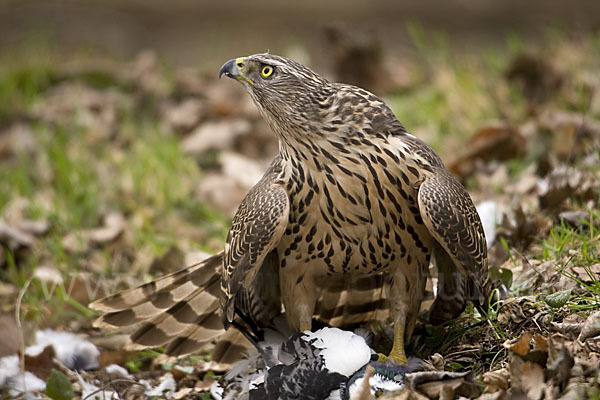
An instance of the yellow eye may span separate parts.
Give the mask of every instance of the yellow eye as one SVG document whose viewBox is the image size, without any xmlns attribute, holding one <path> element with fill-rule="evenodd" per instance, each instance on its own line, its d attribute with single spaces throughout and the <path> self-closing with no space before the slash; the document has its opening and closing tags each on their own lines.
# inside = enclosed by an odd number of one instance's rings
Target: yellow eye
<svg viewBox="0 0 600 400">
<path fill-rule="evenodd" d="M 261 71 L 261 75 L 264 77 L 268 77 L 272 75 L 273 71 L 273 67 L 266 65 L 268 66 L 264 66 Z"/>
</svg>

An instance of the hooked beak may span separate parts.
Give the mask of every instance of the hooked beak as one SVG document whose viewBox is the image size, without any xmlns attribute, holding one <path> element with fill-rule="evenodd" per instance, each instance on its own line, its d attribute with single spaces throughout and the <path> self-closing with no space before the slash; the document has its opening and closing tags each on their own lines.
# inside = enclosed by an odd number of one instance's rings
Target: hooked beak
<svg viewBox="0 0 600 400">
<path fill-rule="evenodd" d="M 240 57 L 238 58 L 229 60 L 222 66 L 219 72 L 219 78 L 224 75 L 230 78 L 235 79 L 239 81 L 245 81 L 253 85 L 254 85 L 254 82 L 242 74 L 245 65 L 246 57 Z"/>
</svg>

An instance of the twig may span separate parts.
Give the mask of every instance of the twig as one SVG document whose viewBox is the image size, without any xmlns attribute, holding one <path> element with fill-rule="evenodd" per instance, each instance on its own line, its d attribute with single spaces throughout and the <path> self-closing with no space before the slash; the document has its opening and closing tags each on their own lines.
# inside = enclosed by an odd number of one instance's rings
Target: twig
<svg viewBox="0 0 600 400">
<path fill-rule="evenodd" d="M 34 277 L 30 277 L 20 291 L 18 296 L 15 311 L 15 318 L 18 331 L 19 347 L 20 351 L 19 362 L 21 374 L 25 375 L 25 357 L 24 359 L 25 351 L 25 345 L 23 331 L 21 322 L 20 317 L 20 313 L 21 305 L 23 297 Z M 26 392 L 25 382 L 24 378 L 23 383 Z"/>
<path fill-rule="evenodd" d="M 127 379 L 114 379 L 100 388 L 89 394 L 84 398 L 81 400 L 85 400 L 98 393 L 102 391 L 102 392 L 108 387 L 109 387 L 115 383 L 129 383 L 133 385 L 145 386 L 143 384 Z M 105 394 L 103 393 L 103 397 Z"/>
</svg>

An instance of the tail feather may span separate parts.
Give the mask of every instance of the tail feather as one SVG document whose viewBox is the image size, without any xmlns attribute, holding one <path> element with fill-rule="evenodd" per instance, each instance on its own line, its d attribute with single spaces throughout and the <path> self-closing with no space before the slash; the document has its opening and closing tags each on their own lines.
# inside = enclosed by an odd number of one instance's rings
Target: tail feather
<svg viewBox="0 0 600 400">
<path fill-rule="evenodd" d="M 94 326 L 100 327 L 107 326 L 120 327 L 142 323 L 131 336 L 128 348 L 137 349 L 155 346 L 166 346 L 166 355 L 178 356 L 188 354 L 198 350 L 225 332 L 221 321 L 219 301 L 220 287 L 220 279 L 223 257 L 223 251 L 197 264 L 165 276 L 154 281 L 100 300 L 90 304 L 90 308 L 106 313 L 95 321 Z"/>
<path fill-rule="evenodd" d="M 214 285 L 219 279 L 223 253 L 222 252 L 199 263 L 165 276 L 156 280 L 96 301 L 90 304 L 89 307 L 106 314 L 95 321 L 94 326 L 98 327 L 109 326 L 127 326 L 136 324 L 168 310 L 197 290 L 204 291 L 212 297 L 218 298 L 219 289 L 218 284 Z"/>
<path fill-rule="evenodd" d="M 211 330 L 216 326 L 218 330 L 223 331 L 223 326 L 221 323 L 217 324 L 212 320 L 219 316 L 219 302 L 201 289 L 198 289 L 186 298 L 180 301 L 165 311 L 158 314 L 148 322 L 142 324 L 138 329 L 131 337 L 131 341 L 147 346 L 158 346 L 163 345 L 176 337 L 183 335 L 193 327 L 200 325 Z"/>
<path fill-rule="evenodd" d="M 189 325 L 187 329 L 175 337 L 171 339 L 165 349 L 165 353 L 170 356 L 181 356 L 193 353 L 203 348 L 214 339 L 221 336 L 226 332 L 222 324 L 220 313 L 215 313 L 206 316 L 195 325 Z"/>
<path fill-rule="evenodd" d="M 235 329 L 229 329 L 221 336 L 212 351 L 211 356 L 211 360 L 221 363 L 226 363 L 230 364 L 240 359 L 242 354 L 246 354 L 251 347 L 251 343 L 246 339 L 242 333 Z"/>
<path fill-rule="evenodd" d="M 317 304 L 316 315 L 319 319 L 334 327 L 344 327 L 351 326 L 375 320 L 382 320 L 388 317 L 389 303 L 386 297 L 383 288 L 383 276 L 379 273 L 378 275 L 366 276 L 355 279 L 349 279 L 341 283 L 335 283 L 324 288 L 321 296 Z"/>
</svg>

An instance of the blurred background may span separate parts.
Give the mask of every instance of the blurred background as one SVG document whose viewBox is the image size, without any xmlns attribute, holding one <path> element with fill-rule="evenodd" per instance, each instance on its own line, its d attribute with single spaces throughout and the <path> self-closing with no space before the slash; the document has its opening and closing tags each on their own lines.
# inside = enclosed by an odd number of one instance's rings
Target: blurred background
<svg viewBox="0 0 600 400">
<path fill-rule="evenodd" d="M 535 0 L 371 1 L 341 0 L 320 1 L 230 0 L 0 0 L 0 338 L 0 356 L 16 352 L 20 331 L 28 341 L 37 329 L 55 327 L 89 335 L 100 344 L 102 334 L 90 326 L 95 314 L 86 307 L 89 301 L 175 270 L 222 249 L 232 215 L 246 192 L 260 177 L 277 150 L 277 142 L 240 84 L 217 77 L 220 66 L 230 58 L 268 51 L 296 59 L 332 80 L 360 85 L 383 97 L 408 130 L 431 145 L 468 189 L 487 224 L 490 264 L 514 296 L 569 290 L 576 284 L 557 272 L 560 268 L 588 268 L 592 275 L 600 272 L 598 229 L 600 111 L 600 3 L 596 0 L 558 1 Z M 484 361 L 486 368 L 499 367 L 507 354 L 492 332 L 478 332 L 453 335 L 429 335 L 444 342 L 419 347 L 422 355 L 472 341 L 501 355 L 491 360 L 457 358 L 452 361 L 465 366 Z M 600 285 L 584 298 L 575 290 L 569 299 L 597 309 Z M 23 330 L 19 330 L 13 318 L 19 290 L 29 284 L 19 303 Z M 523 326 L 513 327 L 509 315 L 500 329 L 518 335 Z M 118 362 L 136 362 L 153 357 L 124 354 Z M 543 305 L 534 314 L 558 316 L 557 311 Z M 582 282 L 590 275 L 580 270 L 570 273 Z M 101 344 L 117 352 L 122 343 Z"/>
<path fill-rule="evenodd" d="M 173 64 L 199 66 L 208 71 L 215 71 L 223 61 L 235 55 L 270 51 L 278 53 L 306 52 L 317 67 L 328 63 L 328 41 L 323 33 L 325 29 L 340 24 L 353 33 L 372 34 L 388 52 L 395 56 L 406 56 L 415 50 L 407 24 L 419 23 L 425 31 L 443 32 L 453 42 L 463 48 L 482 43 L 502 44 L 510 33 L 528 39 L 541 38 L 551 29 L 586 30 L 598 28 L 600 21 L 599 3 L 592 0 L 579 0 L 571 2 L 469 0 L 435 1 L 378 0 L 374 1 L 342 0 L 321 1 L 310 0 L 299 3 L 270 0 L 245 1 L 233 0 L 210 1 L 202 0 L 88 0 L 2 0 L 0 4 L 0 47 L 4 52 L 31 40 L 46 40 L 54 50 L 67 53 L 84 49 L 120 59 L 130 59 L 142 50 L 152 49 L 161 57 Z"/>
</svg>

